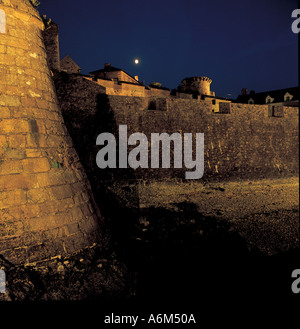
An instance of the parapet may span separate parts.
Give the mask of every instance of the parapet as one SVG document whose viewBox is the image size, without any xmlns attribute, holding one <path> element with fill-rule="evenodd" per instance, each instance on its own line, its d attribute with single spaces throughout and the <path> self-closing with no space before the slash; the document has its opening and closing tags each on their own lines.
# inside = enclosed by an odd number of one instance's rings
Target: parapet
<svg viewBox="0 0 300 329">
<path fill-rule="evenodd" d="M 199 76 L 197 77 L 190 77 L 183 79 L 181 83 L 183 83 L 185 81 L 188 83 L 192 82 L 201 81 L 205 81 L 209 83 L 209 84 L 213 81 L 209 78 L 204 76 Z"/>
</svg>

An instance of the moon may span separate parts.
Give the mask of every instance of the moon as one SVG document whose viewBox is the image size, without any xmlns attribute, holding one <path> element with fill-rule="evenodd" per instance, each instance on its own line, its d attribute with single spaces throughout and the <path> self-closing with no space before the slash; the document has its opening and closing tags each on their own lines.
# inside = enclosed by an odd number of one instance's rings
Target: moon
<svg viewBox="0 0 300 329">
<path fill-rule="evenodd" d="M 134 61 L 135 64 L 139 64 L 139 59 L 136 58 Z"/>
</svg>

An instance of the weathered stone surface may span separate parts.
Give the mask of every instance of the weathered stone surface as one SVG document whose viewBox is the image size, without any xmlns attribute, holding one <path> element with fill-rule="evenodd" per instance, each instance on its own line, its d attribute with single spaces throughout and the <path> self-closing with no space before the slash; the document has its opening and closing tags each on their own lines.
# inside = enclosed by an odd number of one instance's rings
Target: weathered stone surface
<svg viewBox="0 0 300 329">
<path fill-rule="evenodd" d="M 214 180 L 277 177 L 292 175 L 298 175 L 299 170 L 298 149 L 298 126 L 299 108 L 285 107 L 280 109 L 281 117 L 269 116 L 267 105 L 254 105 L 230 103 L 220 104 L 220 113 L 212 113 L 212 102 L 195 99 L 185 99 L 174 97 L 132 97 L 105 95 L 100 95 L 102 90 L 97 90 L 92 82 L 85 81 L 82 77 L 62 73 L 55 76 L 56 87 L 65 120 L 77 150 L 88 174 L 92 179 L 94 190 L 101 189 L 102 180 L 110 177 L 110 170 L 99 170 L 91 154 L 95 155 L 100 148 L 95 147 L 95 141 L 98 134 L 105 132 L 111 132 L 118 138 L 118 125 L 128 125 L 128 135 L 137 132 L 143 132 L 150 142 L 151 133 L 204 133 L 205 145 L 204 158 L 205 162 L 203 180 Z M 186 168 L 180 169 L 171 169 L 136 169 L 133 174 L 131 169 L 115 171 L 119 173 L 118 179 L 137 179 L 146 180 L 172 178 L 183 179 Z"/>
<path fill-rule="evenodd" d="M 83 201 L 76 196 L 78 192 L 90 194 L 90 187 L 64 124 L 56 98 L 54 87 L 48 65 L 42 34 L 45 26 L 38 13 L 28 0 L 0 0 L 0 8 L 6 14 L 6 28 L 0 39 L 0 192 L 0 252 L 11 262 L 15 264 L 45 261 L 58 255 L 76 252 L 98 241 L 101 235 L 99 227 L 101 217 L 94 204 L 86 206 L 93 197 Z"/>
</svg>

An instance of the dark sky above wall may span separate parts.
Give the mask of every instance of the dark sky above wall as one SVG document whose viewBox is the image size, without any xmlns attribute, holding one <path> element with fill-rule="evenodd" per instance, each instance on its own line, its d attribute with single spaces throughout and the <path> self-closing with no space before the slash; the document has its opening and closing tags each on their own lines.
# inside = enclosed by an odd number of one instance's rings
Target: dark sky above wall
<svg viewBox="0 0 300 329">
<path fill-rule="evenodd" d="M 109 62 L 114 66 L 122 69 L 132 75 L 138 75 L 140 80 L 147 84 L 158 81 L 168 88 L 176 88 L 184 78 L 192 76 L 207 76 L 212 79 L 211 90 L 216 92 L 216 96 L 237 97 L 243 87 L 256 92 L 298 86 L 298 35 L 292 32 L 291 27 L 294 18 L 291 17 L 292 11 L 298 7 L 298 0 L 204 0 L 79 0 L 40 0 L 41 4 L 39 10 L 41 15 L 45 14 L 60 25 L 60 46 L 61 58 L 68 54 L 76 61 L 84 73 L 103 68 L 104 62 Z M 134 64 L 134 58 L 139 58 L 140 64 Z"/>
</svg>

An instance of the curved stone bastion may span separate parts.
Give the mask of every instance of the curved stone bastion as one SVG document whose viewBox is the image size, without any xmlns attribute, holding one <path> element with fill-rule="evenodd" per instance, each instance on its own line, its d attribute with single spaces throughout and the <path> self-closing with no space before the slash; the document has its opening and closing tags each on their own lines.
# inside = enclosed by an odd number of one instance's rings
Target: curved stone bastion
<svg viewBox="0 0 300 329">
<path fill-rule="evenodd" d="M 69 255 L 99 241 L 101 235 L 99 225 L 101 217 L 93 200 L 89 184 L 66 128 L 58 105 L 54 87 L 48 66 L 46 53 L 42 37 L 43 23 L 38 13 L 29 0 L 0 0 L 0 170 L 0 254 L 14 264 L 38 263 L 62 255 Z"/>
</svg>

